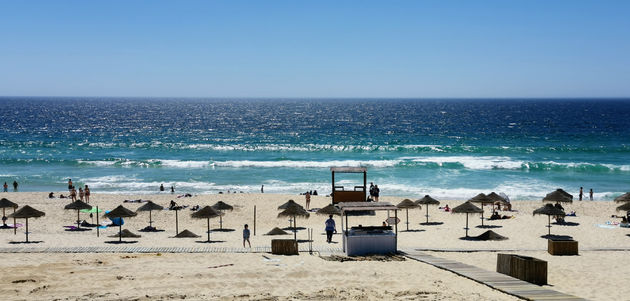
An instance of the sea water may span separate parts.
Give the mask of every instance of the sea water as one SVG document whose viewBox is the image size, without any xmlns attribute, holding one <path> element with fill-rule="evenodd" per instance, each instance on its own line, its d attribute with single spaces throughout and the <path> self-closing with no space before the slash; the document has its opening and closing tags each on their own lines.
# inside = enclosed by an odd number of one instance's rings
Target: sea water
<svg viewBox="0 0 630 301">
<path fill-rule="evenodd" d="M 161 183 L 169 190 L 173 185 L 177 193 L 259 192 L 262 184 L 267 193 L 298 193 L 313 189 L 324 195 L 331 192 L 330 166 L 364 166 L 368 168 L 367 179 L 379 186 L 382 194 L 418 198 L 428 194 L 439 199 L 467 199 L 481 192 L 504 192 L 512 199 L 538 199 L 557 188 L 563 188 L 576 197 L 580 186 L 594 190 L 595 200 L 610 200 L 630 189 L 630 99 L 280 99 L 189 99 L 1 97 L 0 105 L 0 181 L 10 184 L 17 179 L 20 191 L 64 191 L 70 177 L 76 186 L 88 184 L 94 193 L 156 193 Z M 346 175 L 339 178 L 339 184 L 349 188 L 362 183 L 361 175 Z"/>
</svg>

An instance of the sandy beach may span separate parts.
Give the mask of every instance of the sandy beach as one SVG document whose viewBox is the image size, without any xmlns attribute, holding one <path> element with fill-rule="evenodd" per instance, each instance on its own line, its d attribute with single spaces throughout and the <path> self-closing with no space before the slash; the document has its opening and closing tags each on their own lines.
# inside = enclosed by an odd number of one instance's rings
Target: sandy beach
<svg viewBox="0 0 630 301">
<path fill-rule="evenodd" d="M 13 295 L 18 299 L 171 299 L 183 297 L 195 299 L 218 298 L 233 299 L 393 299 L 464 300 L 474 295 L 477 300 L 510 300 L 514 298 L 472 281 L 415 261 L 386 261 L 337 262 L 324 260 L 317 255 L 281 256 L 258 253 L 234 254 L 3 254 L 0 266 L 6 272 L 0 290 Z M 399 211 L 399 249 L 430 249 L 435 256 L 453 259 L 489 270 L 495 270 L 497 252 L 504 250 L 548 261 L 550 288 L 563 292 L 595 300 L 623 299 L 630 291 L 624 285 L 630 278 L 624 271 L 629 261 L 628 252 L 611 250 L 629 248 L 629 229 L 600 227 L 615 213 L 616 203 L 583 201 L 565 205 L 566 211 L 577 211 L 577 217 L 567 217 L 575 226 L 552 225 L 552 234 L 570 235 L 580 243 L 580 256 L 551 256 L 546 251 L 547 241 L 539 236 L 546 234 L 547 216 L 532 216 L 532 211 L 543 204 L 539 201 L 513 201 L 514 212 L 501 211 L 505 215 L 514 215 L 512 219 L 484 222 L 497 227 L 491 229 L 509 238 L 505 241 L 482 242 L 462 240 L 465 215 L 442 212 L 435 206 L 429 207 L 430 220 L 444 224 L 423 227 L 425 208 L 409 210 L 410 232 L 405 231 L 405 210 Z M 91 204 L 107 210 L 121 204 L 134 211 L 143 203 L 123 203 L 124 200 L 151 200 L 166 207 L 174 199 L 180 206 L 211 205 L 220 200 L 234 206 L 234 210 L 226 213 L 223 219 L 223 227 L 234 231 L 211 231 L 212 247 L 242 248 L 242 228 L 245 223 L 249 224 L 253 234 L 253 212 L 256 205 L 256 235 L 251 235 L 252 246 L 270 246 L 271 239 L 280 237 L 263 235 L 275 227 L 287 228 L 289 220 L 277 217 L 279 205 L 291 199 L 303 205 L 305 197 L 296 195 L 258 194 L 220 194 L 183 197 L 166 193 L 149 195 L 93 194 Z M 62 209 L 69 199 L 49 199 L 45 193 L 7 193 L 1 195 L 20 205 L 27 204 L 46 213 L 45 217 L 29 220 L 30 241 L 39 242 L 27 245 L 15 243 L 24 240 L 24 228 L 19 228 L 17 236 L 10 230 L 2 230 L 0 244 L 4 247 L 70 247 L 103 246 L 118 239 L 109 237 L 117 233 L 118 227 L 101 228 L 101 237 L 96 237 L 95 231 L 69 232 L 63 228 L 76 222 L 76 211 Z M 135 217 L 126 219 L 123 228 L 143 236 L 137 239 L 123 238 L 136 243 L 126 245 L 142 247 L 185 247 L 208 246 L 198 242 L 205 239 L 206 220 L 192 219 L 190 207 L 179 212 L 179 230 L 188 229 L 202 238 L 175 238 L 175 217 L 173 211 L 165 210 L 151 214 L 155 226 L 166 231 L 152 233 L 138 232 L 148 224 L 148 213 L 142 211 Z M 297 219 L 298 227 L 313 228 L 315 248 L 327 246 L 323 229 L 326 216 L 313 214 L 307 219 Z M 380 225 L 387 217 L 385 212 L 373 216 L 350 217 L 349 224 Z M 331 201 L 326 196 L 313 196 L 310 208 L 321 208 Z M 487 231 L 476 227 L 479 215 L 471 217 L 471 237 Z M 341 235 L 334 235 L 332 246 L 341 248 Z M 400 202 L 400 197 L 383 197 L 381 201 Z M 298 239 L 307 240 L 306 230 L 298 231 Z M 211 229 L 219 228 L 219 219 L 211 219 Z M 462 202 L 441 201 L 452 208 Z M 91 221 L 87 213 L 81 213 L 81 218 Z M 78 281 L 82 283 L 79 289 L 73 284 Z"/>
</svg>

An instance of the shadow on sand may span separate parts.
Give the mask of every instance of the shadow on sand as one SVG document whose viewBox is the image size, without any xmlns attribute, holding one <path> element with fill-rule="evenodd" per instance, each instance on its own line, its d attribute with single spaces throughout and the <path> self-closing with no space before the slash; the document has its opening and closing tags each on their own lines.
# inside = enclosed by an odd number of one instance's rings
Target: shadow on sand
<svg viewBox="0 0 630 301">
<path fill-rule="evenodd" d="M 115 240 L 117 241 L 105 241 L 105 243 L 112 244 L 131 244 L 138 243 L 138 241 L 121 241 Z"/>
<path fill-rule="evenodd" d="M 445 224 L 442 222 L 422 222 L 424 223 L 420 223 L 420 225 L 427 226 L 433 226 Z"/>
<path fill-rule="evenodd" d="M 29 242 L 23 241 L 12 241 L 8 243 L 11 244 L 34 244 L 43 243 L 43 241 L 27 241 Z"/>
<path fill-rule="evenodd" d="M 545 235 L 539 236 L 542 238 L 554 240 L 572 240 L 573 238 L 572 236 L 564 235 L 551 235 L 547 234 L 549 235 Z"/>
</svg>

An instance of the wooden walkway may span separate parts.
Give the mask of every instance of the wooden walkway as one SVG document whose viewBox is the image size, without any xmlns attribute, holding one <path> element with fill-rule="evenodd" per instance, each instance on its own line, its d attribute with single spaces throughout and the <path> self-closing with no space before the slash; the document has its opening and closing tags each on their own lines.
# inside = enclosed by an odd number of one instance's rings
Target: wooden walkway
<svg viewBox="0 0 630 301">
<path fill-rule="evenodd" d="M 587 300 L 575 296 L 566 294 L 520 280 L 497 272 L 484 270 L 480 268 L 455 261 L 437 257 L 415 250 L 405 250 L 404 255 L 411 259 L 426 263 L 478 282 L 505 293 L 511 295 L 527 300 L 554 301 L 565 300 L 570 301 Z"/>
<path fill-rule="evenodd" d="M 263 247 L 241 248 L 211 246 L 203 247 L 140 247 L 125 245 L 107 245 L 109 246 L 87 247 L 16 247 L 0 248 L 0 253 L 271 253 L 271 247 Z M 341 248 L 325 246 L 314 246 L 312 251 L 318 253 L 342 253 Z M 299 252 L 309 252 L 308 246 L 299 246 Z"/>
</svg>

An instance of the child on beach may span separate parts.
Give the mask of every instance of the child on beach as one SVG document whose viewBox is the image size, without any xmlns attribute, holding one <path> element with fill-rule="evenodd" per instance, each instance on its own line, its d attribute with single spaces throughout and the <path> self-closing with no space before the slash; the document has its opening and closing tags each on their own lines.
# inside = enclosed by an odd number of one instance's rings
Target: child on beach
<svg viewBox="0 0 630 301">
<path fill-rule="evenodd" d="M 250 231 L 248 228 L 248 224 L 246 224 L 244 225 L 243 234 L 243 246 L 245 249 L 245 242 L 247 242 L 249 247 L 250 248 L 251 248 L 251 244 L 249 239 L 250 237 Z"/>
</svg>

